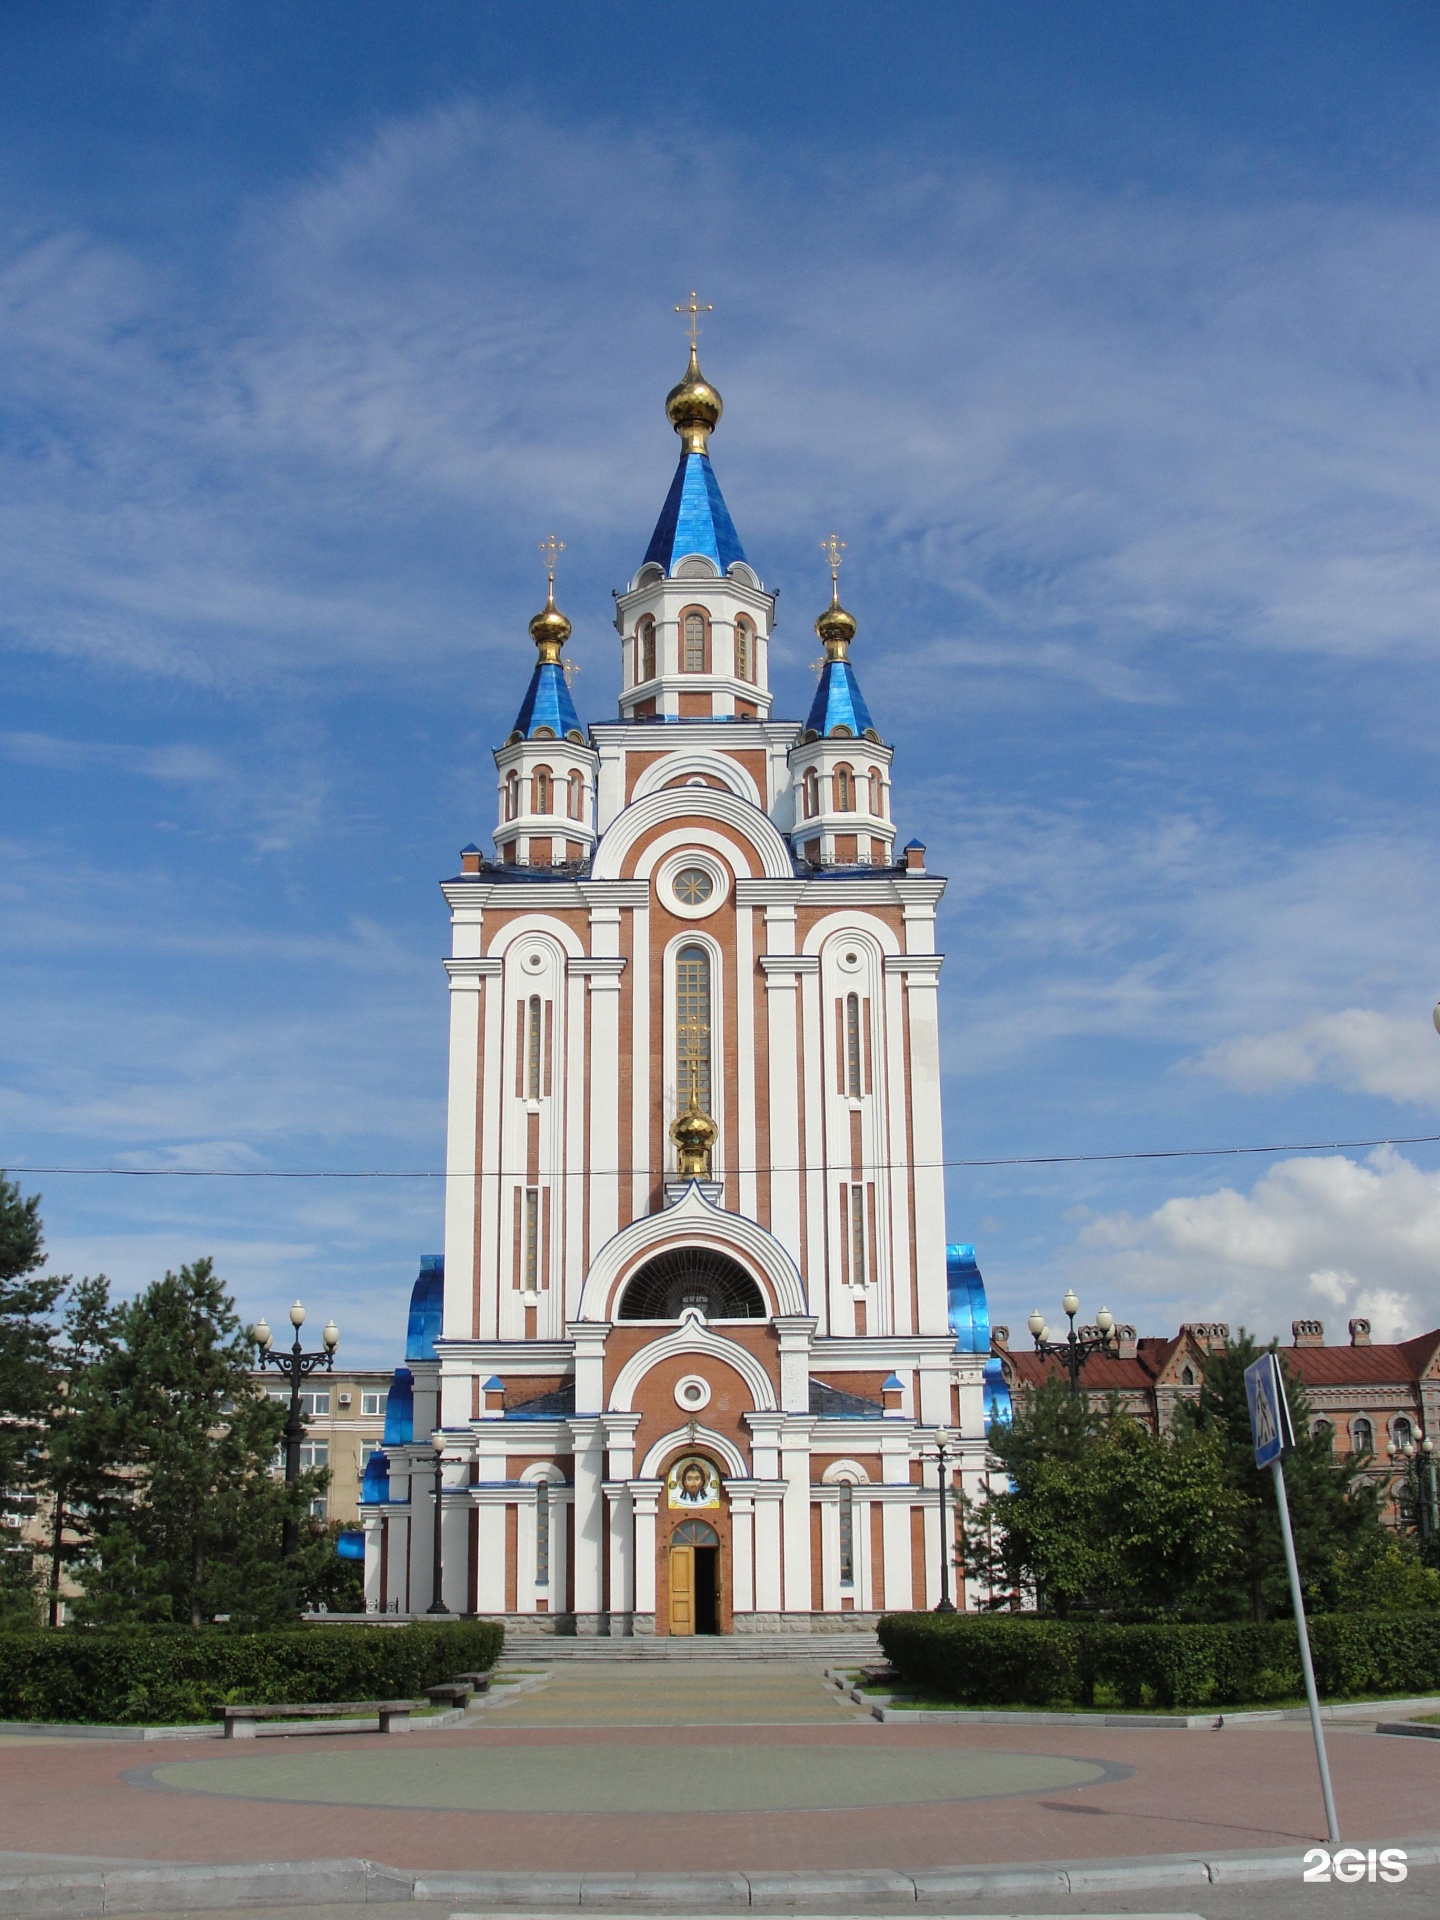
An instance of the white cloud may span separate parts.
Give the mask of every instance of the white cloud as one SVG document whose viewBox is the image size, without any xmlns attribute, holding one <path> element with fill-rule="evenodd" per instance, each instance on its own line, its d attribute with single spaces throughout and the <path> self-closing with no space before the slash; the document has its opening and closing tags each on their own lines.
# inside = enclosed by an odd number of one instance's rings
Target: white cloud
<svg viewBox="0 0 1440 1920">
<path fill-rule="evenodd" d="M 1384 1014 L 1372 1009 L 1350 1008 L 1277 1031 L 1242 1036 L 1207 1051 L 1198 1063 L 1200 1069 L 1244 1091 L 1264 1092 L 1323 1081 L 1395 1100 L 1440 1108 L 1440 1050 L 1427 1006 L 1417 1005 L 1404 1014 Z"/>
<path fill-rule="evenodd" d="M 227 778 L 229 771 L 222 757 L 206 749 L 181 743 L 147 748 L 124 744 L 81 741 L 37 733 L 11 731 L 0 733 L 0 753 L 17 763 L 59 772 L 78 772 L 97 768 L 118 770 L 157 780 L 182 784 L 213 782 Z"/>
<path fill-rule="evenodd" d="M 1289 1159 L 1272 1166 L 1244 1193 L 1228 1186 L 1209 1193 L 1173 1197 L 1144 1217 L 1115 1212 L 1089 1222 L 1077 1237 L 1091 1287 L 1146 1303 L 1163 1325 L 1175 1318 L 1219 1318 L 1266 1334 L 1288 1331 L 1289 1321 L 1330 1309 L 1329 1339 L 1341 1338 L 1349 1316 L 1371 1318 L 1376 1339 L 1404 1337 L 1440 1324 L 1440 1173 L 1419 1168 L 1393 1149 L 1384 1148 L 1360 1162 L 1337 1156 Z"/>
</svg>

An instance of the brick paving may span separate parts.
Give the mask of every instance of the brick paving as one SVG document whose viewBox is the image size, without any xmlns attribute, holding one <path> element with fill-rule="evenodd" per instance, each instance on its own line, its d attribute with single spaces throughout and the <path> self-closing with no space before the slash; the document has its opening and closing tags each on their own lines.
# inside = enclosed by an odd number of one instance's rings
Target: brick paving
<svg viewBox="0 0 1440 1920">
<path fill-rule="evenodd" d="M 721 1676 L 686 1674 L 683 1700 L 672 1674 L 598 1669 L 559 1678 L 463 1726 L 392 1736 L 278 1737 L 237 1752 L 205 1740 L 157 1743 L 11 1738 L 0 1742 L 0 1850 L 207 1863 L 362 1856 L 402 1868 L 631 1871 L 932 1866 L 1294 1847 L 1323 1833 L 1309 1729 L 1290 1723 L 1196 1731 L 1138 1728 L 880 1725 L 826 1698 L 815 1670 L 731 1667 Z M 1440 1806 L 1440 1743 L 1386 1739 L 1359 1729 L 1333 1727 L 1328 1740 L 1346 1838 L 1394 1838 L 1434 1831 Z M 348 1765 L 368 1782 L 388 1756 L 400 1780 L 421 1761 L 435 1778 L 526 1773 L 534 1797 L 529 1811 L 306 1802 L 305 1781 L 342 1780 Z M 743 1777 L 747 1752 L 758 1775 L 792 1781 L 786 1809 L 698 1811 L 716 1748 L 726 1749 L 728 1778 Z M 557 1782 L 618 1777 L 627 1770 L 650 1783 L 648 1802 L 633 1812 L 570 1812 Z M 255 1799 L 253 1768 L 273 1765 L 284 1773 L 280 1799 Z M 1080 1763 L 1095 1784 L 1038 1786 L 1058 1763 Z M 882 1781 L 903 1774 L 925 1798 L 883 1804 Z M 838 1776 L 859 1803 L 811 1805 Z M 178 1768 L 203 1766 L 205 1791 L 180 1791 Z M 967 1797 L 988 1766 L 1002 1798 Z M 771 1720 L 731 1716 L 758 1713 L 768 1696 Z"/>
</svg>

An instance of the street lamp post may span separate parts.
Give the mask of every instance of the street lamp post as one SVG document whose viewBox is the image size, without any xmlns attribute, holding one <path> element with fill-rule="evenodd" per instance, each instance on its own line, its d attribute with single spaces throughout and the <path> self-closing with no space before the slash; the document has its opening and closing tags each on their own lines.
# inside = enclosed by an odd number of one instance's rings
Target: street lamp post
<svg viewBox="0 0 1440 1920">
<path fill-rule="evenodd" d="M 956 1609 L 950 1595 L 950 1569 L 951 1543 L 948 1532 L 949 1459 L 951 1451 L 951 1434 L 942 1426 L 936 1430 L 933 1441 L 937 1456 L 940 1522 L 940 1563 L 941 1597 L 933 1611 L 943 1614 L 954 1613 Z"/>
<path fill-rule="evenodd" d="M 1436 1468 L 1433 1439 L 1428 1435 L 1422 1435 L 1414 1447 L 1402 1450 L 1403 1470 L 1407 1477 L 1413 1476 L 1417 1532 L 1422 1543 L 1430 1540 L 1440 1528 L 1440 1505 L 1437 1501 Z"/>
<path fill-rule="evenodd" d="M 300 1410 L 301 1382 L 320 1367 L 331 1371 L 340 1333 L 333 1319 L 327 1322 L 322 1334 L 323 1350 L 309 1353 L 303 1352 L 300 1331 L 307 1315 L 303 1305 L 297 1300 L 288 1313 L 295 1332 L 294 1343 L 288 1353 L 274 1350 L 272 1331 L 263 1317 L 254 1330 L 261 1370 L 273 1367 L 290 1380 L 290 1406 L 284 1434 L 286 1485 L 292 1485 L 300 1474 L 300 1449 L 306 1433 Z M 284 1523 L 282 1556 L 289 1559 L 297 1551 L 299 1542 L 298 1523 L 293 1513 L 288 1511 Z"/>
<path fill-rule="evenodd" d="M 1081 1369 L 1095 1355 L 1113 1356 L 1119 1351 L 1119 1339 L 1114 1333 L 1114 1317 L 1104 1305 L 1096 1316 L 1094 1332 L 1077 1333 L 1074 1323 L 1081 1303 L 1072 1289 L 1067 1291 L 1061 1303 L 1069 1322 L 1068 1334 L 1060 1341 L 1050 1339 L 1050 1330 L 1038 1308 L 1031 1311 L 1027 1322 L 1037 1354 L 1058 1359 L 1066 1366 L 1072 1393 L 1079 1394 Z"/>
<path fill-rule="evenodd" d="M 442 1478 L 444 1452 L 446 1443 L 443 1431 L 436 1429 L 432 1435 L 435 1463 L 433 1536 L 432 1601 L 427 1610 L 429 1614 L 447 1614 L 449 1610 L 443 1600 Z"/>
</svg>

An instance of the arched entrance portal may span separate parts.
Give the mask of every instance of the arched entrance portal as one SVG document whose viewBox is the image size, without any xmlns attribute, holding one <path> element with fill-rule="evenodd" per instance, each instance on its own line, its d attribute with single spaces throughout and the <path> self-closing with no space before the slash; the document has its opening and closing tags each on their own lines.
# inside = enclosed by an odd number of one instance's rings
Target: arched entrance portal
<svg viewBox="0 0 1440 1920">
<path fill-rule="evenodd" d="M 694 1519 L 681 1522 L 671 1534 L 669 1553 L 670 1632 L 679 1636 L 720 1633 L 720 1540 L 717 1531 L 706 1522 Z"/>
</svg>

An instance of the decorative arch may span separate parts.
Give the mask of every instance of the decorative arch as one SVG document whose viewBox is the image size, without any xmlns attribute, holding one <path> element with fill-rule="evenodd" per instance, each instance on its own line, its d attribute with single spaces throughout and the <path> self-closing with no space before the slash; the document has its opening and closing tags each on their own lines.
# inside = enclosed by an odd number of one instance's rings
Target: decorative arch
<svg viewBox="0 0 1440 1920">
<path fill-rule="evenodd" d="M 690 1450 L 709 1452 L 717 1456 L 727 1477 L 741 1479 L 750 1478 L 750 1466 L 733 1442 L 716 1431 L 697 1424 L 693 1441 L 688 1426 L 675 1429 L 655 1442 L 641 1462 L 638 1478 L 659 1479 L 663 1468 L 672 1454 Z"/>
<path fill-rule="evenodd" d="M 637 779 L 631 797 L 631 804 L 653 793 L 675 785 L 687 777 L 701 776 L 718 781 L 722 790 L 742 798 L 758 809 L 762 804 L 760 791 L 752 776 L 733 758 L 717 751 L 695 749 L 668 753 L 643 770 Z"/>
<path fill-rule="evenodd" d="M 611 1390 L 607 1411 L 630 1412 L 640 1383 L 654 1368 L 668 1360 L 701 1354 L 737 1372 L 750 1392 L 754 1411 L 778 1411 L 775 1385 L 757 1357 L 734 1340 L 707 1327 L 698 1314 L 690 1310 L 675 1331 L 640 1348 L 621 1369 Z"/>
<path fill-rule="evenodd" d="M 806 1310 L 804 1287 L 796 1267 L 782 1244 L 756 1222 L 713 1206 L 696 1184 L 692 1182 L 679 1202 L 659 1213 L 643 1216 L 615 1234 L 597 1253 L 583 1283 L 577 1317 L 580 1321 L 609 1323 L 619 1286 L 648 1257 L 668 1247 L 689 1243 L 707 1244 L 738 1259 L 759 1282 L 771 1315 L 803 1315 Z"/>
<path fill-rule="evenodd" d="M 556 1462 L 534 1462 L 520 1473 L 519 1480 L 522 1485 L 535 1486 L 543 1481 L 552 1486 L 568 1486 L 563 1472 Z"/>
<path fill-rule="evenodd" d="M 902 951 L 899 939 L 893 929 L 877 916 L 872 918 L 853 911 L 839 910 L 825 916 L 810 929 L 805 938 L 802 951 L 806 954 L 819 954 L 833 942 L 848 937 L 868 944 L 885 955 L 899 955 Z"/>
<path fill-rule="evenodd" d="M 679 654 L 678 665 L 681 673 L 706 674 L 711 673 L 713 661 L 713 639 L 711 617 L 708 609 L 698 603 L 681 608 L 677 621 Z"/>
<path fill-rule="evenodd" d="M 706 818 L 730 827 L 752 846 L 761 866 L 761 878 L 794 880 L 794 865 L 786 840 L 760 807 L 732 793 L 708 789 L 703 798 L 703 811 Z M 676 811 L 675 792 L 662 790 L 634 799 L 617 817 L 599 841 L 591 876 L 597 880 L 626 878 L 626 862 L 638 843 L 648 834 L 673 822 Z M 669 778 L 676 770 L 673 760 L 666 756 Z"/>
<path fill-rule="evenodd" d="M 822 1484 L 828 1486 L 837 1486 L 846 1482 L 858 1485 L 870 1485 L 870 1475 L 859 1463 L 852 1460 L 843 1459 L 834 1462 L 826 1468 L 822 1476 Z"/>
<path fill-rule="evenodd" d="M 538 936 L 556 945 L 564 956 L 581 959 L 585 953 L 583 942 L 573 928 L 562 922 L 539 913 L 521 916 L 497 931 L 488 949 L 489 957 L 502 957 L 519 941 Z"/>
</svg>

